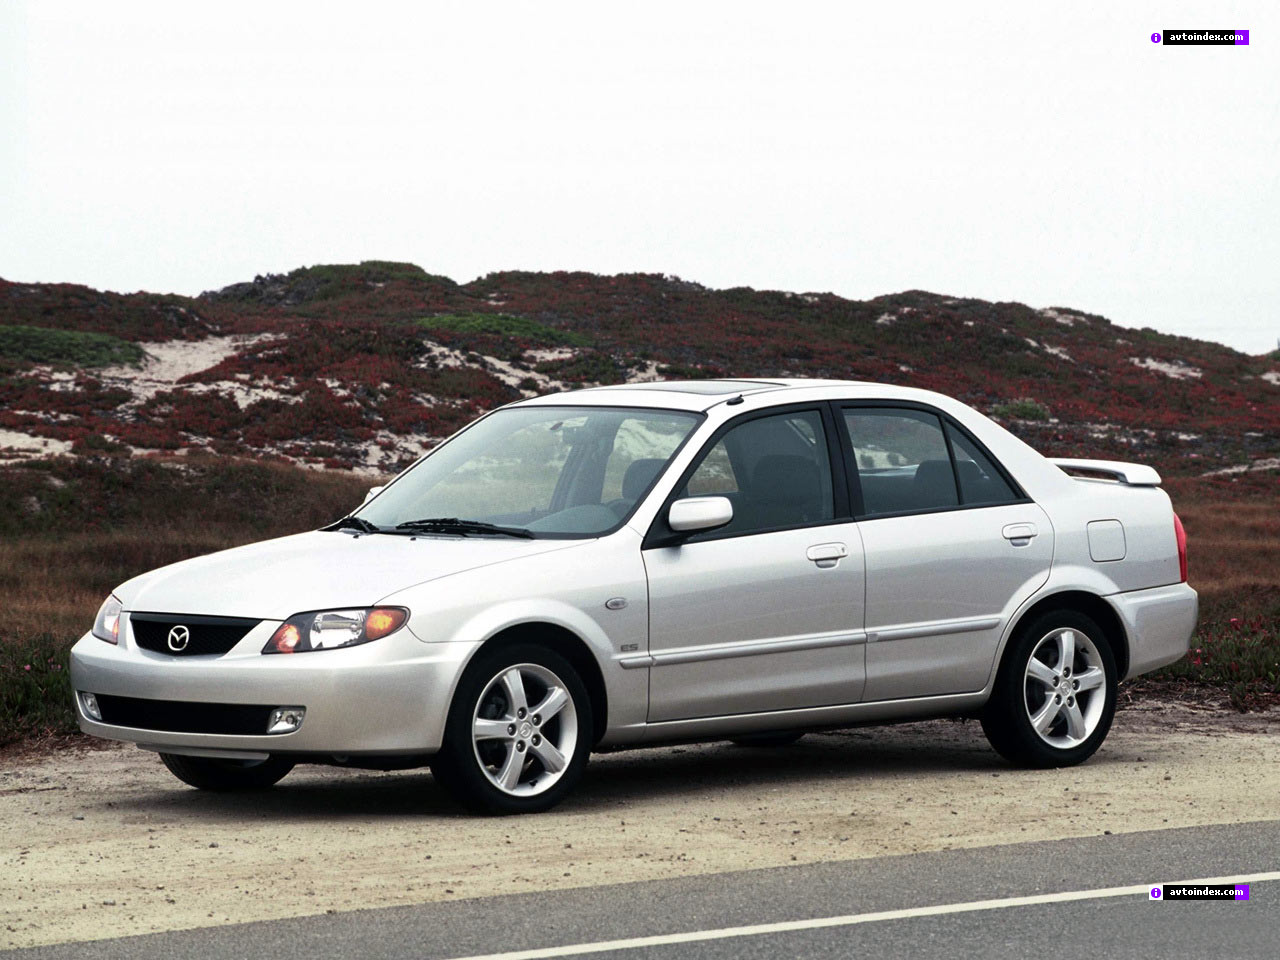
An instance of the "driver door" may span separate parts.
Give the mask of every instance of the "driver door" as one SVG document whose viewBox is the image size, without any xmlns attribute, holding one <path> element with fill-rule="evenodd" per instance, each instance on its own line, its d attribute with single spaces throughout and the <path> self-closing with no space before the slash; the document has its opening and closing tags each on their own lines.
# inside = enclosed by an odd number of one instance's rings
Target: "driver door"
<svg viewBox="0 0 1280 960">
<path fill-rule="evenodd" d="M 849 518 L 842 463 L 833 453 L 833 424 L 824 405 L 752 414 L 733 422 L 710 442 L 676 497 L 721 494 L 734 504 L 734 519 L 725 527 L 694 535 L 678 545 L 643 550 L 650 595 L 650 722 L 775 711 L 856 702 L 861 698 L 865 676 L 863 547 L 857 527 Z"/>
</svg>

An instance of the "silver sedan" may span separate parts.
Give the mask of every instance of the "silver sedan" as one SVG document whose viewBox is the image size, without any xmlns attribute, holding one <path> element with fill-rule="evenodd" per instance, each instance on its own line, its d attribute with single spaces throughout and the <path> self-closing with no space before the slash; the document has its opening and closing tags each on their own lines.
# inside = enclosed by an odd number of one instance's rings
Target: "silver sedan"
<svg viewBox="0 0 1280 960">
<path fill-rule="evenodd" d="M 328 528 L 216 553 L 143 574 L 117 587 L 72 653 L 72 678 L 81 729 L 155 750 L 175 776 L 196 787 L 219 790 L 270 787 L 299 762 L 382 768 L 432 767 L 436 780 L 474 810 L 505 813 L 546 810 L 574 787 L 592 750 L 715 738 L 781 746 L 812 730 L 907 718 L 977 715 L 993 747 L 1012 762 L 1041 768 L 1079 763 L 1097 751 L 1113 720 L 1117 682 L 1182 657 L 1197 620 L 1197 595 L 1186 583 L 1186 537 L 1154 470 L 1125 462 L 1047 460 L 991 420 L 954 399 L 922 390 L 842 381 L 708 380 L 623 385 L 534 398 L 493 411 L 461 431 Z"/>
</svg>

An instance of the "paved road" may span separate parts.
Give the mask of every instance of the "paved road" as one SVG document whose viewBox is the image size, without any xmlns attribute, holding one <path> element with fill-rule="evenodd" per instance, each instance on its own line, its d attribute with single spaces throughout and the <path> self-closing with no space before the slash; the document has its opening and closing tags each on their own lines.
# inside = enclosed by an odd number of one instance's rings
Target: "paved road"
<svg viewBox="0 0 1280 960">
<path fill-rule="evenodd" d="M 1018 898 L 1213 877 L 1280 872 L 1280 820 L 1248 824 L 1189 828 L 830 863 L 353 912 L 44 947 L 2 954 L 14 960 L 82 960 L 268 957 L 347 960 L 352 957 L 434 960 L 773 923 L 782 923 L 1007 898 Z M 1280 879 L 1252 882 L 1250 901 L 1152 903 L 1143 892 L 987 909 L 620 949 L 574 951 L 579 955 L 630 960 L 872 956 L 884 958 L 932 955 L 991 959 L 1107 956 L 1108 960 L 1215 956 L 1275 958 L 1280 940 Z M 284 883 L 279 895 L 297 895 Z"/>
</svg>

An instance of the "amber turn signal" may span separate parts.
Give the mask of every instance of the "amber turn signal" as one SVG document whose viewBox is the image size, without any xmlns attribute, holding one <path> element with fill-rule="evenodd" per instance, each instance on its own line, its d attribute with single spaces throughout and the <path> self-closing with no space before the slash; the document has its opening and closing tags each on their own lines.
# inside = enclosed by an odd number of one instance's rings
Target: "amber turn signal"
<svg viewBox="0 0 1280 960">
<path fill-rule="evenodd" d="M 391 633 L 403 626 L 407 618 L 407 611 L 400 608 L 375 608 L 369 612 L 366 618 L 364 628 L 366 638 L 370 640 L 378 639 Z"/>
</svg>

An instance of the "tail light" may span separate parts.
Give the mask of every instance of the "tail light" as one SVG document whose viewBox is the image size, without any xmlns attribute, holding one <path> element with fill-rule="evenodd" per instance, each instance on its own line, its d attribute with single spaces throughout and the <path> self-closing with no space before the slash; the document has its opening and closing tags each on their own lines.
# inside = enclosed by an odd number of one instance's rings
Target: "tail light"
<svg viewBox="0 0 1280 960">
<path fill-rule="evenodd" d="M 1183 524 L 1175 512 L 1173 518 L 1178 554 L 1180 577 L 1180 582 L 1187 582 L 1188 576 L 1187 539 Z"/>
</svg>

